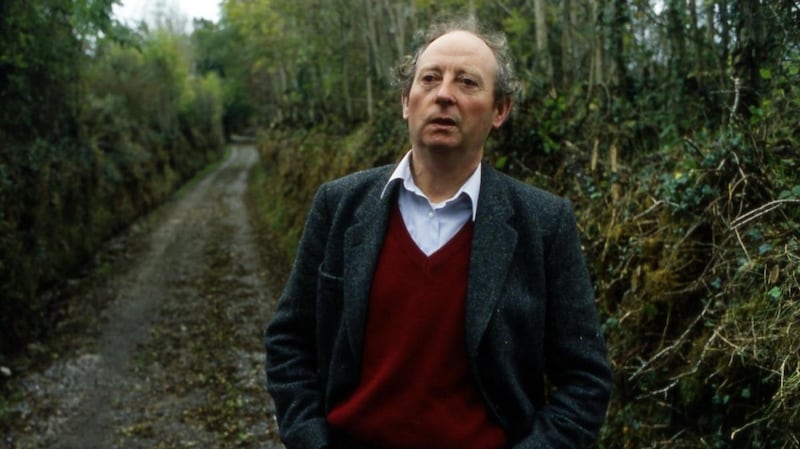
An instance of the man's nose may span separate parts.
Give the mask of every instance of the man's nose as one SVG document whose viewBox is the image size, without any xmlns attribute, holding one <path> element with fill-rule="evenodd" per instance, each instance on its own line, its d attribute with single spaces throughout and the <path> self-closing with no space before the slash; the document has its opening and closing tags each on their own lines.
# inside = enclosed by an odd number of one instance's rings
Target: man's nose
<svg viewBox="0 0 800 449">
<path fill-rule="evenodd" d="M 455 97 L 455 86 L 453 80 L 444 79 L 440 84 L 436 93 L 436 99 L 437 103 L 444 104 L 454 104 L 456 100 Z"/>
</svg>

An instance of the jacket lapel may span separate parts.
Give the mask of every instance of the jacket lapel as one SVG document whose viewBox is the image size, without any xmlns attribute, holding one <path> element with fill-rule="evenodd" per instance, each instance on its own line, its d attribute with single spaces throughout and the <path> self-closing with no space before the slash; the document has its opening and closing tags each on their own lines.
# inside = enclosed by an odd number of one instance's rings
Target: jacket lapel
<svg viewBox="0 0 800 449">
<path fill-rule="evenodd" d="M 344 307 L 343 316 L 346 324 L 349 343 L 358 361 L 361 355 L 369 296 L 372 279 L 386 232 L 390 210 L 395 203 L 396 184 L 381 198 L 381 193 L 390 170 L 386 176 L 380 178 L 382 182 L 375 185 L 366 196 L 365 199 L 354 213 L 353 225 L 349 227 L 345 234 L 343 253 L 344 263 Z"/>
<path fill-rule="evenodd" d="M 500 175 L 488 166 L 484 164 L 475 224 L 470 263 L 465 318 L 467 355 L 474 361 L 477 357 L 479 344 L 497 302 L 517 244 L 517 231 L 507 223 L 513 212 L 508 199 L 504 193 L 506 185 Z"/>
</svg>

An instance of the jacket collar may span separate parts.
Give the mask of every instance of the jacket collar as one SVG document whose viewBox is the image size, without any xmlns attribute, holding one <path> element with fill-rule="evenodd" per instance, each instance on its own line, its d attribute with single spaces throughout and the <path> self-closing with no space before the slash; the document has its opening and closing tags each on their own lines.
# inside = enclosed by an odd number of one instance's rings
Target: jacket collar
<svg viewBox="0 0 800 449">
<path fill-rule="evenodd" d="M 381 194 L 381 199 L 385 196 L 393 184 L 400 183 L 406 190 L 429 200 L 427 196 L 422 192 L 416 184 L 412 175 L 411 160 L 413 153 L 413 149 L 408 151 L 393 171 Z M 478 166 L 456 193 L 448 200 L 442 203 L 446 203 L 455 200 L 465 193 L 471 204 L 472 218 L 473 222 L 476 218 L 481 182 L 482 163 Z"/>
</svg>

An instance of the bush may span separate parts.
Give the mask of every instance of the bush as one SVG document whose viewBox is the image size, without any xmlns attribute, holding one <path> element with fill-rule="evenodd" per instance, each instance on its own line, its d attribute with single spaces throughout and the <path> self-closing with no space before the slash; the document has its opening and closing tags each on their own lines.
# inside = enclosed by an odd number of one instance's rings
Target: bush
<svg viewBox="0 0 800 449">
<path fill-rule="evenodd" d="M 3 330 L 0 357 L 19 350 L 29 342 L 45 336 L 58 316 L 58 294 L 42 294 L 76 273 L 104 241 L 139 216 L 161 202 L 184 181 L 222 154 L 223 142 L 221 125 L 222 105 L 220 83 L 212 76 L 193 79 L 183 43 L 187 38 L 162 32 L 140 35 L 136 45 L 121 44 L 111 37 L 94 36 L 91 52 L 83 49 L 88 41 L 77 41 L 68 12 L 85 4 L 68 1 L 57 8 L 50 2 L 11 2 L 10 15 L 0 21 L 0 98 L 5 99 L 0 118 L 0 207 L 0 325 Z"/>
</svg>

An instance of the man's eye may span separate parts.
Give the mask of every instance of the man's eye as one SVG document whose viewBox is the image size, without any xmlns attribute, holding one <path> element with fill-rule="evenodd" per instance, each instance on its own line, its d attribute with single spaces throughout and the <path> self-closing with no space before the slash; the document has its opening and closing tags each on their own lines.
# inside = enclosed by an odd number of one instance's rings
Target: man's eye
<svg viewBox="0 0 800 449">
<path fill-rule="evenodd" d="M 422 81 L 426 83 L 434 82 L 436 79 L 436 77 L 432 74 L 424 74 L 426 75 L 422 75 L 421 80 Z"/>
<path fill-rule="evenodd" d="M 464 85 L 471 87 L 475 87 L 479 85 L 478 84 L 474 79 L 468 78 L 462 78 L 461 81 Z"/>
</svg>

